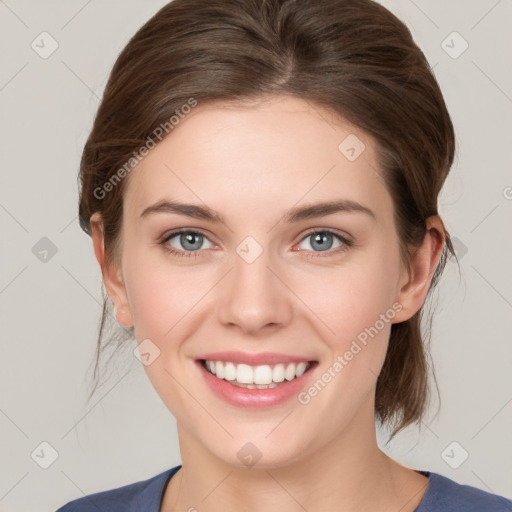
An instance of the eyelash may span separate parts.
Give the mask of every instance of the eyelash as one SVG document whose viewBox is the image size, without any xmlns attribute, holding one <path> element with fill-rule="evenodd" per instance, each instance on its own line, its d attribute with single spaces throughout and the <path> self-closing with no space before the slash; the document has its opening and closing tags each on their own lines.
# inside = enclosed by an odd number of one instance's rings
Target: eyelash
<svg viewBox="0 0 512 512">
<path fill-rule="evenodd" d="M 330 234 L 339 240 L 343 245 L 335 249 L 331 249 L 324 251 L 312 251 L 315 254 L 308 254 L 309 251 L 302 250 L 299 252 L 306 252 L 305 257 L 309 258 L 326 257 L 343 252 L 345 252 L 355 244 L 352 241 L 335 231 L 328 229 L 316 229 L 310 231 L 303 236 L 299 243 L 314 234 Z M 200 231 L 185 229 L 177 230 L 165 235 L 158 243 L 162 246 L 165 251 L 173 256 L 181 258 L 196 258 L 201 251 L 202 250 L 190 251 L 179 251 L 168 245 L 168 241 L 180 234 L 198 234 L 208 238 L 205 234 Z M 322 252 L 326 252 L 326 255 L 321 254 Z"/>
</svg>

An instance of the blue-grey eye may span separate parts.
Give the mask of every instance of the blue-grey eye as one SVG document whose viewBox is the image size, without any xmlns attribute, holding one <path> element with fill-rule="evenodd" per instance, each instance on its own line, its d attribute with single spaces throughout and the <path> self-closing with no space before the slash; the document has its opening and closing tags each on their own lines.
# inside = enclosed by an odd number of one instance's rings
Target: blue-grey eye
<svg viewBox="0 0 512 512">
<path fill-rule="evenodd" d="M 318 231 L 309 234 L 305 237 L 301 243 L 305 241 L 312 240 L 309 244 L 310 248 L 306 247 L 302 247 L 303 249 L 317 251 L 326 251 L 331 249 L 336 248 L 344 244 L 345 242 L 341 236 L 331 232 L 327 231 Z M 334 245 L 337 239 L 339 245 Z"/>
<path fill-rule="evenodd" d="M 171 234 L 167 239 L 166 243 L 178 250 L 191 251 L 195 251 L 206 248 L 203 246 L 204 242 L 209 242 L 207 238 L 202 234 L 197 232 L 188 231 L 184 232 L 180 232 L 175 234 Z M 175 245 L 170 241 L 177 239 L 180 246 Z"/>
</svg>

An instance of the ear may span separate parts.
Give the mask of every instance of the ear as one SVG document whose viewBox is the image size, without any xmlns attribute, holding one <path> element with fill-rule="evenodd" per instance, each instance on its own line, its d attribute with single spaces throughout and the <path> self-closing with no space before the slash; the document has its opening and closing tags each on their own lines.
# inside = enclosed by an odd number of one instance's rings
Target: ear
<svg viewBox="0 0 512 512">
<path fill-rule="evenodd" d="M 100 213 L 96 212 L 90 218 L 91 233 L 95 255 L 101 269 L 104 284 L 110 299 L 114 307 L 114 315 L 119 324 L 127 328 L 133 326 L 133 321 L 127 298 L 126 290 L 122 276 L 122 272 L 120 267 L 112 263 L 108 265 L 105 250 L 103 224 Z"/>
<path fill-rule="evenodd" d="M 402 308 L 394 318 L 393 323 L 399 323 L 407 320 L 420 310 L 425 300 L 436 268 L 441 256 L 445 241 L 445 234 L 443 222 L 440 217 L 436 215 L 428 218 L 426 222 L 427 231 L 423 242 L 416 250 L 411 257 L 411 264 L 410 269 L 404 268 L 395 301 L 401 304 Z"/>
</svg>

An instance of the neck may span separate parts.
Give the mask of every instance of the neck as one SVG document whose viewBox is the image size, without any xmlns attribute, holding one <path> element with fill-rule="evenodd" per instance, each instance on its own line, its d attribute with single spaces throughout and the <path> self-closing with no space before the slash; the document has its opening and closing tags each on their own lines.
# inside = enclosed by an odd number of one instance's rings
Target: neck
<svg viewBox="0 0 512 512">
<path fill-rule="evenodd" d="M 196 509 L 202 512 L 223 512 L 227 510 L 257 511 L 262 510 L 296 511 L 302 509 L 312 512 L 319 511 L 335 511 L 353 512 L 362 510 L 397 511 L 406 512 L 414 510 L 421 500 L 428 484 L 427 478 L 394 462 L 378 448 L 372 410 L 370 421 L 355 421 L 339 436 L 324 444 L 320 449 L 305 455 L 292 463 L 276 467 L 253 467 L 249 468 L 230 465 L 214 456 L 192 436 L 178 425 L 178 430 L 182 459 L 182 467 L 171 480 L 166 490 L 161 512 Z"/>
</svg>

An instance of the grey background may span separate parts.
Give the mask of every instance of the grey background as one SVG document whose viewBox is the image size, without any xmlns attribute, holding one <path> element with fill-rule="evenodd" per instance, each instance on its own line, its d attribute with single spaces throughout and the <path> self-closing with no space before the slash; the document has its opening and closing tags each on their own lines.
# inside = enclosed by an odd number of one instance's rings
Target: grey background
<svg viewBox="0 0 512 512">
<path fill-rule="evenodd" d="M 77 172 L 80 155 L 111 66 L 130 36 L 166 2 L 161 0 L 57 1 L 0 0 L 0 98 L 1 120 L 0 147 L 1 169 L 0 208 L 1 243 L 0 282 L 0 314 L 2 329 L 0 388 L 0 511 L 50 511 L 82 495 L 145 479 L 180 463 L 175 421 L 151 386 L 140 363 L 130 353 L 135 346 L 134 340 L 113 370 L 111 379 L 86 409 L 84 402 L 88 389 L 87 372 L 93 356 L 100 313 L 101 278 L 89 238 L 79 228 L 77 218 Z M 511 497 L 512 461 L 511 310 L 512 306 L 510 217 L 512 205 L 511 147 L 512 79 L 510 71 L 512 2 L 508 0 L 454 1 L 388 0 L 381 2 L 404 20 L 434 67 L 454 121 L 458 140 L 457 160 L 441 196 L 440 212 L 456 243 L 461 261 L 461 276 L 450 262 L 440 288 L 432 339 L 432 351 L 441 397 L 441 409 L 420 428 L 409 428 L 385 448 L 398 460 L 413 468 L 439 472 L 457 481 Z M 45 60 L 30 47 L 33 41 L 42 46 L 40 33 L 46 31 L 59 43 L 56 51 Z M 41 253 L 49 241 L 55 246 L 56 253 Z M 464 39 L 469 45 L 465 52 L 454 58 L 464 47 Z M 52 463 L 52 448 L 59 455 Z M 43 48 L 51 48 L 47 38 Z"/>
</svg>

